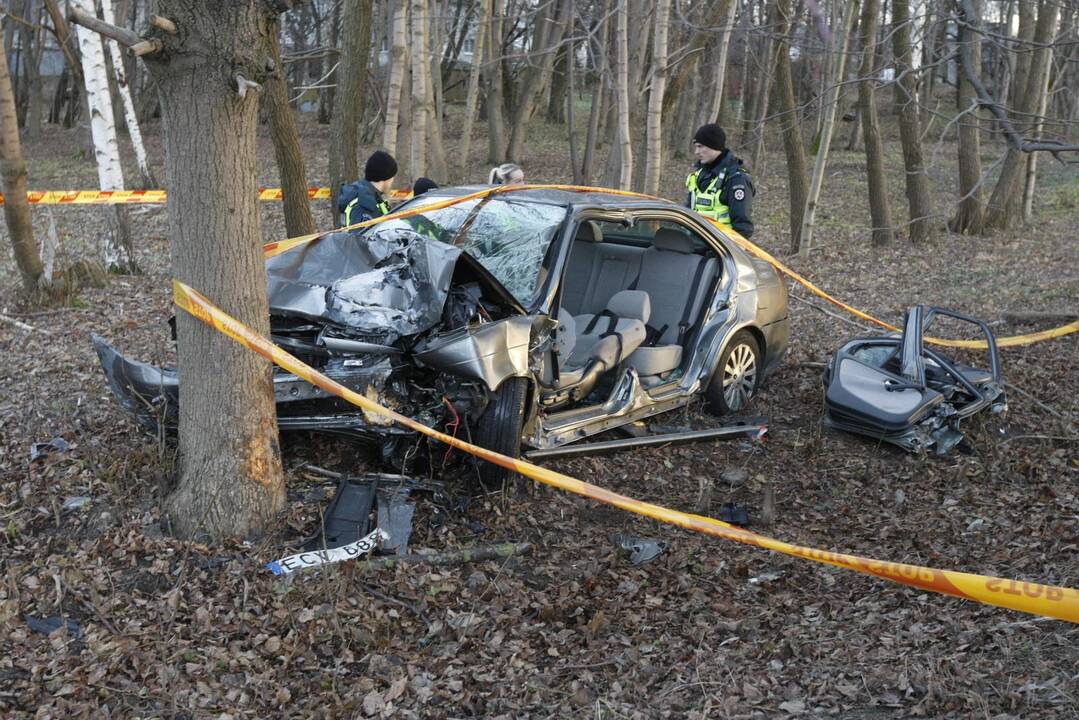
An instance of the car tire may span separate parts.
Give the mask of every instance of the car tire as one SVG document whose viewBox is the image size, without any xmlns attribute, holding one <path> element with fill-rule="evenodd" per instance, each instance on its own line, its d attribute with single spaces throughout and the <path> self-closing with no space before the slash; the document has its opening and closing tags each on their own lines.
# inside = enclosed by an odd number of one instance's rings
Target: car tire
<svg viewBox="0 0 1079 720">
<path fill-rule="evenodd" d="M 520 457 L 521 442 L 524 414 L 529 384 L 527 378 L 508 378 L 494 393 L 485 411 L 476 424 L 474 441 L 478 445 L 513 458 Z M 479 482 L 485 490 L 500 489 L 504 481 L 515 474 L 502 467 L 481 459 L 476 459 Z"/>
<path fill-rule="evenodd" d="M 718 415 L 728 415 L 743 412 L 751 403 L 759 386 L 761 373 L 761 355 L 758 342 L 751 332 L 742 329 L 734 335 L 722 352 L 706 393 L 707 398 L 712 409 Z"/>
</svg>

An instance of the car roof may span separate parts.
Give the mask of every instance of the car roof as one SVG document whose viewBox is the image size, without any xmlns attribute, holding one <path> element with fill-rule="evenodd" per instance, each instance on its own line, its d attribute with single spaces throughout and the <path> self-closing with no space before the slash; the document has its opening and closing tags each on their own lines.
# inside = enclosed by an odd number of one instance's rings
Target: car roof
<svg viewBox="0 0 1079 720">
<path fill-rule="evenodd" d="M 554 187 L 539 187 L 505 193 L 504 198 L 518 201 L 551 204 L 565 207 L 578 206 L 586 206 L 616 209 L 635 208 L 658 208 L 669 209 L 682 207 L 664 199 L 621 195 L 614 192 L 565 190 Z M 467 186 L 442 187 L 428 191 L 425 196 L 452 198 L 484 191 L 499 186 L 487 185 L 471 185 Z"/>
</svg>

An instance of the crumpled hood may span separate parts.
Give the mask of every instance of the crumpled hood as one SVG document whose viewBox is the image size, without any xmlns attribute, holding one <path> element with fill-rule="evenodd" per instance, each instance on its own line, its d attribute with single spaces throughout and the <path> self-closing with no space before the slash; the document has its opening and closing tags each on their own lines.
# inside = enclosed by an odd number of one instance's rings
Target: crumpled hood
<svg viewBox="0 0 1079 720">
<path fill-rule="evenodd" d="M 394 227 L 376 228 L 365 233 L 351 232 L 332 233 L 316 241 L 269 259 L 267 263 L 267 287 L 271 313 L 331 322 L 366 334 L 392 332 L 399 336 L 413 335 L 433 327 L 441 318 L 457 263 L 463 256 L 476 273 L 503 298 L 511 297 L 481 266 L 459 248 L 426 237 L 410 229 Z"/>
</svg>

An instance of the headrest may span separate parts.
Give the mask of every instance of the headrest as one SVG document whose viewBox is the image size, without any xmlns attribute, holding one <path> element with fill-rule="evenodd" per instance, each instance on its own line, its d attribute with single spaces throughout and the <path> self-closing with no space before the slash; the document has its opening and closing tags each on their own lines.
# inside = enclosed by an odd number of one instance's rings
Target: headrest
<svg viewBox="0 0 1079 720">
<path fill-rule="evenodd" d="M 598 223 L 591 221 L 585 221 L 578 227 L 575 238 L 576 241 L 599 243 L 603 242 L 603 235 Z"/>
<path fill-rule="evenodd" d="M 623 290 L 616 293 L 609 301 L 606 309 L 621 319 L 636 319 L 646 324 L 650 318 L 650 299 L 647 292 L 638 290 Z"/>
<path fill-rule="evenodd" d="M 685 254 L 693 254 L 694 250 L 694 245 L 692 239 L 683 233 L 671 228 L 661 228 L 656 233 L 653 239 L 653 245 L 656 249 L 660 250 Z"/>
</svg>

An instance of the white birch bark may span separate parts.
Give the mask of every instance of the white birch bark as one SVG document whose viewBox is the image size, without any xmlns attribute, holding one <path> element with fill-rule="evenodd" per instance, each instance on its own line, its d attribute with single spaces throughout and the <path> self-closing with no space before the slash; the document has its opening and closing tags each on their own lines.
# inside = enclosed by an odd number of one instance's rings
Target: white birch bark
<svg viewBox="0 0 1079 720">
<path fill-rule="evenodd" d="M 717 51 L 718 59 L 715 77 L 715 91 L 712 96 L 707 116 L 703 118 L 701 124 L 719 122 L 729 55 L 729 43 L 733 28 L 734 20 L 738 4 L 737 0 L 732 0 L 729 4 L 727 13 L 724 19 Z"/>
<path fill-rule="evenodd" d="M 405 72 L 408 63 L 407 46 L 407 0 L 397 0 L 393 13 L 392 26 L 391 65 L 388 83 L 387 102 L 383 140 L 383 148 L 392 154 L 397 155 L 399 117 L 401 104 L 401 96 Z"/>
<path fill-rule="evenodd" d="M 127 78 L 120 50 L 117 42 L 113 40 L 106 40 L 123 106 L 129 136 L 136 159 L 144 188 L 153 188 L 156 184 L 150 168 Z M 102 10 L 103 20 L 108 23 L 115 24 L 112 0 L 100 0 Z"/>
<path fill-rule="evenodd" d="M 633 165 L 632 142 L 630 130 L 630 103 L 628 83 L 628 0 L 619 0 L 616 10 L 617 19 L 616 30 L 616 81 L 617 113 L 620 151 L 620 165 L 619 188 L 623 190 L 632 190 Z"/>
<path fill-rule="evenodd" d="M 653 71 L 647 111 L 646 130 L 646 159 L 643 193 L 654 195 L 658 193 L 663 156 L 662 109 L 667 77 L 668 32 L 671 0 L 658 0 L 656 6 L 656 21 L 653 50 Z"/>
<path fill-rule="evenodd" d="M 835 62 L 835 71 L 824 100 L 824 115 L 817 154 L 815 161 L 800 237 L 800 254 L 808 254 L 812 247 L 815 216 L 820 195 L 840 98 L 840 85 L 845 78 L 846 68 L 846 59 L 857 3 L 848 2 L 845 10 L 840 33 L 833 33 L 832 50 L 838 53 Z"/>
<path fill-rule="evenodd" d="M 75 26 L 82 60 L 83 72 L 91 118 L 91 132 L 101 190 L 124 190 L 124 182 L 101 37 L 95 32 L 81 26 Z M 134 266 L 130 250 L 130 240 L 126 235 L 126 219 L 118 205 L 105 208 L 108 229 L 103 237 L 103 251 L 105 266 L 110 271 L 126 272 Z M 88 14 L 96 16 L 93 5 L 85 0 L 73 0 L 73 4 Z"/>
</svg>

